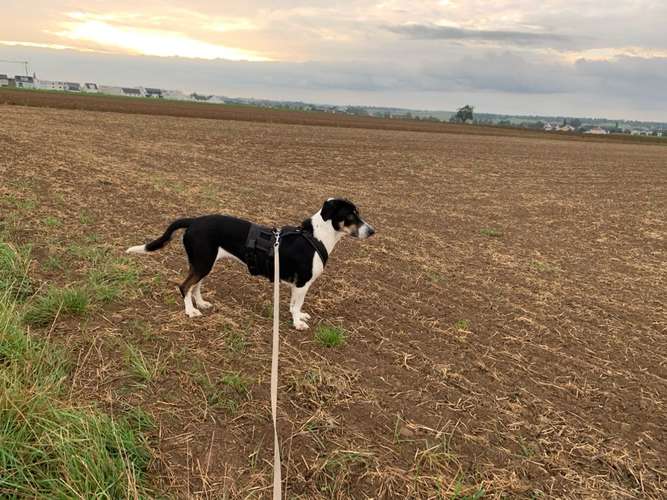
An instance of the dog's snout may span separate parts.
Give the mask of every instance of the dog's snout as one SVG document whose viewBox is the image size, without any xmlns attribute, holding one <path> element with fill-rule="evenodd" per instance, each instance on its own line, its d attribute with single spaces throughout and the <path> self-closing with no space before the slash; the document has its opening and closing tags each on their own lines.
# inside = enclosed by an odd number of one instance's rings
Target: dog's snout
<svg viewBox="0 0 667 500">
<path fill-rule="evenodd" d="M 367 236 L 369 237 L 375 234 L 376 231 L 375 230 L 370 224 L 367 224 L 368 229 L 367 230 Z"/>
</svg>

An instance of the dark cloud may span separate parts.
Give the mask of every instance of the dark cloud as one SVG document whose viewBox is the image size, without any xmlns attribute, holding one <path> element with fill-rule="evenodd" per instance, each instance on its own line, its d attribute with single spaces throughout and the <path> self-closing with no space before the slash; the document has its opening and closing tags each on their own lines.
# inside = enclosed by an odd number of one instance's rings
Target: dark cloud
<svg viewBox="0 0 667 500">
<path fill-rule="evenodd" d="M 421 40 L 481 41 L 506 43 L 516 45 L 539 45 L 568 42 L 573 40 L 570 36 L 554 33 L 531 32 L 523 31 L 487 30 L 468 29 L 445 26 L 418 24 L 409 24 L 397 26 L 386 26 L 387 30 L 411 39 Z"/>
</svg>

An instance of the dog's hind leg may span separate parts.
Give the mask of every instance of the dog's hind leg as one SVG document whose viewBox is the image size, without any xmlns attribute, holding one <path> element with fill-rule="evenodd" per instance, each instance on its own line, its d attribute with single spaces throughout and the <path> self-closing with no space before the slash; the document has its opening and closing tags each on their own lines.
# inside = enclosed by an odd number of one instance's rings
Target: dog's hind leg
<svg viewBox="0 0 667 500">
<path fill-rule="evenodd" d="M 204 300 L 204 299 L 201 293 L 201 287 L 203 279 L 193 286 L 193 295 L 195 303 L 199 308 L 204 309 L 208 309 L 212 307 L 212 304 Z"/>
<path fill-rule="evenodd" d="M 181 292 L 184 298 L 185 312 L 190 317 L 201 316 L 201 312 L 193 305 L 193 297 L 199 307 L 206 308 L 208 304 L 201 298 L 200 283 L 210 272 L 215 262 L 216 258 L 217 249 L 211 247 L 204 241 L 196 239 L 191 233 L 186 231 L 183 240 L 184 245 L 190 266 L 190 273 L 186 279 L 180 287 Z"/>
<path fill-rule="evenodd" d="M 184 299 L 185 312 L 188 317 L 195 317 L 203 315 L 199 310 L 194 307 L 192 298 L 193 290 L 199 283 L 201 279 L 199 274 L 191 268 L 189 273 L 184 282 L 179 287 L 179 288 Z"/>
</svg>

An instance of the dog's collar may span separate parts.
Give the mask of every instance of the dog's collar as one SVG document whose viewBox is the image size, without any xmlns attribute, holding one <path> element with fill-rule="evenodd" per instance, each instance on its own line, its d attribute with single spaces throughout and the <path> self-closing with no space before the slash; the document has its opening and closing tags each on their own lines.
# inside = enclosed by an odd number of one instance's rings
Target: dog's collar
<svg viewBox="0 0 667 500">
<path fill-rule="evenodd" d="M 326 265 L 328 258 L 328 251 L 322 242 L 314 236 L 312 232 L 300 227 L 296 227 L 286 226 L 281 229 L 280 235 L 281 239 L 286 236 L 295 235 L 301 235 L 315 250 L 322 260 L 323 265 Z"/>
</svg>

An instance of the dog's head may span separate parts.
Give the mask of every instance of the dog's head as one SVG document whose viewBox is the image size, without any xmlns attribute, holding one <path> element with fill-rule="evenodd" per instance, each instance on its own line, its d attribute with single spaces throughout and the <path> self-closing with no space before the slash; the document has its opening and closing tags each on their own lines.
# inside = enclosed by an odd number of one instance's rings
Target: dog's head
<svg viewBox="0 0 667 500">
<path fill-rule="evenodd" d="M 335 230 L 352 236 L 356 238 L 363 239 L 367 238 L 375 234 L 374 228 L 360 217 L 357 207 L 351 202 L 345 199 L 337 198 L 329 198 L 323 205 L 320 213 L 323 221 L 331 221 L 332 225 Z"/>
</svg>

